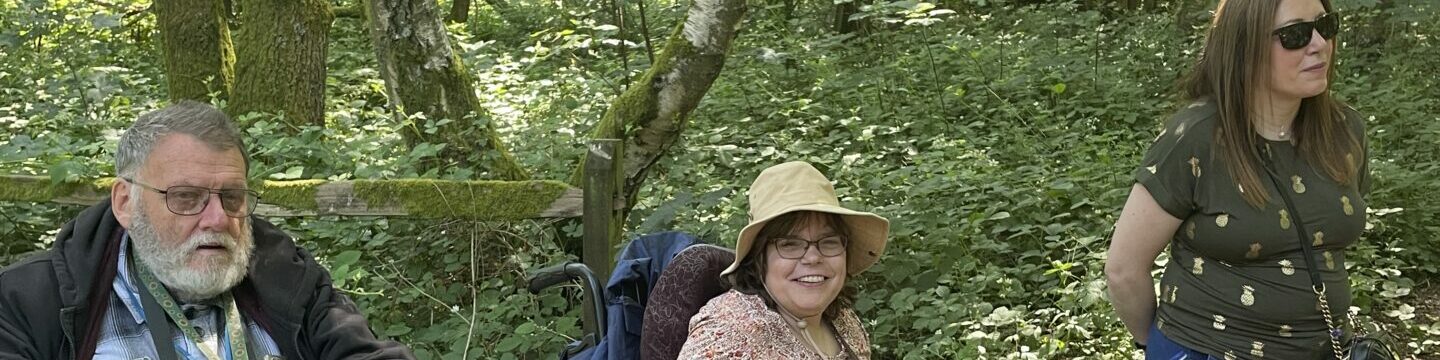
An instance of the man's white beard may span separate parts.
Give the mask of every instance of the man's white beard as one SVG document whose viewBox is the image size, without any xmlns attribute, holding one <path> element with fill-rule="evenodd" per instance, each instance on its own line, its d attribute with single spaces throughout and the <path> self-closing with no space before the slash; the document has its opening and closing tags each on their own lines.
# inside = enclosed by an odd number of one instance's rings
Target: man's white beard
<svg viewBox="0 0 1440 360">
<path fill-rule="evenodd" d="M 235 286 L 246 276 L 253 245 L 248 221 L 240 227 L 243 243 L 226 233 L 198 232 L 193 235 L 183 244 L 176 246 L 162 245 L 171 241 L 160 241 L 159 236 L 146 215 L 142 205 L 137 207 L 136 214 L 128 230 L 137 258 L 149 268 L 158 280 L 168 288 L 180 302 L 193 303 L 211 299 Z M 192 270 L 186 266 L 189 255 L 196 251 L 200 244 L 217 243 L 224 245 L 229 252 L 226 256 L 210 256 L 203 260 L 203 270 Z"/>
</svg>

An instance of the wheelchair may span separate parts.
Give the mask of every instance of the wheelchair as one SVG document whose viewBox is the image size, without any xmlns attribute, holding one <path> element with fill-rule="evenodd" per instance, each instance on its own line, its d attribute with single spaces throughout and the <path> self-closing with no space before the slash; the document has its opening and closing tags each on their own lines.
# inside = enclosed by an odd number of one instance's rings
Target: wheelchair
<svg viewBox="0 0 1440 360">
<path fill-rule="evenodd" d="M 719 282 L 719 275 L 735 258 L 734 250 L 700 242 L 694 235 L 679 232 L 666 232 L 641 236 L 631 241 L 619 255 L 612 275 L 603 287 L 593 271 L 582 263 L 570 261 L 541 269 L 528 277 L 528 290 L 537 294 L 554 285 L 576 281 L 580 282 L 582 303 L 588 308 L 581 324 L 594 324 L 597 331 L 585 333 L 580 339 L 569 344 L 561 355 L 560 359 L 676 359 L 687 337 L 690 319 L 711 299 L 727 291 Z"/>
</svg>

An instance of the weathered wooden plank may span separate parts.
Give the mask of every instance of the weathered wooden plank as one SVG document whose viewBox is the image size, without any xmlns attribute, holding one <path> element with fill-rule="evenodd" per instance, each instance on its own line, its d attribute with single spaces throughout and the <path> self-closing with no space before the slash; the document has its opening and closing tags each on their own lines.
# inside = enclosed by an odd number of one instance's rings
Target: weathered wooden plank
<svg viewBox="0 0 1440 360">
<path fill-rule="evenodd" d="M 608 281 L 611 270 L 612 248 L 612 241 L 618 234 L 612 226 L 615 213 L 615 194 L 617 182 L 619 159 L 614 158 L 619 154 L 616 148 L 619 143 L 617 139 L 598 139 L 590 141 L 584 166 L 584 198 L 582 252 L 582 262 L 604 283 Z M 582 324 L 588 333 L 605 330 L 593 328 L 597 325 L 587 321 Z M 602 314 L 592 314 L 593 310 L 587 307 L 583 309 L 587 319 L 594 319 Z"/>
<path fill-rule="evenodd" d="M 530 218 L 565 218 L 581 216 L 584 195 L 581 190 L 557 181 L 452 181 L 421 179 L 326 181 L 322 180 L 265 181 L 255 188 L 263 196 L 255 213 L 264 216 L 283 217 L 329 215 L 358 216 L 402 216 L 432 218 L 454 218 L 484 220 L 510 220 Z M 83 183 L 65 183 L 53 185 L 48 177 L 24 175 L 0 175 L 0 201 L 27 202 L 53 202 L 67 204 L 89 205 L 109 196 L 109 188 L 114 180 L 109 178 Z"/>
</svg>

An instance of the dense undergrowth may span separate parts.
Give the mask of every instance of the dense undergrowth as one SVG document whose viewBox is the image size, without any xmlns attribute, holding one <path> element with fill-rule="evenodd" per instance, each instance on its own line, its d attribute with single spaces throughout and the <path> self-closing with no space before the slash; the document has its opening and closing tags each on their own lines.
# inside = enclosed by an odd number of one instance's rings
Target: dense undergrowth
<svg viewBox="0 0 1440 360">
<path fill-rule="evenodd" d="M 879 358 L 1053 358 L 1117 359 L 1135 356 L 1105 297 L 1102 270 L 1109 232 L 1132 180 L 1129 175 L 1164 118 L 1178 106 L 1170 86 L 1195 58 L 1207 10 L 1164 7 L 1147 11 L 1098 10 L 1063 1 L 1022 6 L 1013 1 L 958 0 L 942 3 L 880 1 L 858 14 L 871 25 L 857 34 L 837 35 L 828 28 L 829 2 L 802 2 L 791 12 L 781 2 L 755 1 L 724 71 L 687 126 L 684 138 L 654 170 L 626 227 L 630 235 L 678 228 L 727 245 L 746 221 L 744 190 L 762 167 L 788 160 L 813 161 L 836 182 L 843 202 L 883 214 L 894 223 L 891 245 L 882 261 L 860 278 L 859 310 Z M 559 233 L 578 233 L 576 224 L 533 221 L 506 223 L 370 218 L 273 218 L 323 259 L 339 286 L 363 306 L 377 332 L 411 344 L 423 358 L 549 358 L 581 331 L 571 289 L 530 296 L 517 284 L 525 272 L 567 258 L 554 242 Z M 1374 181 L 1369 230 L 1349 258 L 1357 308 L 1397 335 L 1405 352 L 1429 359 L 1440 351 L 1440 325 L 1433 296 L 1440 264 L 1440 204 L 1430 199 L 1440 191 L 1440 91 L 1437 5 L 1422 1 L 1396 1 L 1388 7 L 1372 1 L 1336 1 L 1346 13 L 1334 90 L 1366 115 Z M 114 140 L 136 114 L 154 108 L 165 98 L 153 15 L 142 2 L 113 4 L 0 0 L 0 139 L 0 172 L 45 175 L 59 181 L 110 175 Z M 510 12 L 484 8 L 451 28 L 485 103 L 518 160 L 540 178 L 564 179 L 581 154 L 584 137 L 620 88 L 646 66 L 645 48 L 634 28 L 626 29 L 626 57 L 617 50 L 618 28 L 604 24 L 598 11 L 516 1 Z M 359 19 L 340 17 L 331 32 L 326 128 L 300 128 L 297 136 L 279 137 L 281 122 L 262 116 L 243 117 L 255 161 L 250 175 L 270 179 L 470 178 L 477 169 L 420 170 L 411 165 L 434 156 L 442 144 L 405 148 L 395 129 L 409 124 L 391 117 L 366 33 Z M 0 264 L 49 245 L 59 225 L 80 207 L 0 202 Z M 652 36 L 659 38 L 687 5 L 661 1 L 649 9 Z"/>
</svg>

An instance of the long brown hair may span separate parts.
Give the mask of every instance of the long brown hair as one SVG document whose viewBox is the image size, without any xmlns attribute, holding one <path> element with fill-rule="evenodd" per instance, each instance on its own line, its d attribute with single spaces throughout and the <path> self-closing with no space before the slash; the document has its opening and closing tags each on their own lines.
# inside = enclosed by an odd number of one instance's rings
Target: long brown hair
<svg viewBox="0 0 1440 360">
<path fill-rule="evenodd" d="M 772 296 L 766 291 L 763 283 L 766 271 L 766 257 L 770 248 L 769 244 L 775 238 L 789 235 L 795 229 L 817 222 L 828 225 L 842 237 L 848 240 L 850 236 L 849 228 L 845 223 L 842 216 L 836 214 L 810 211 L 796 211 L 781 215 L 767 222 L 757 235 L 749 252 L 739 265 L 735 271 L 722 277 L 721 281 L 723 285 L 745 294 L 759 296 L 769 308 L 774 309 L 778 306 Z M 857 292 L 853 285 L 852 275 L 847 275 L 847 279 L 836 298 L 822 314 L 822 319 L 836 319 L 841 311 L 852 306 Z"/>
<path fill-rule="evenodd" d="M 1274 17 L 1282 0 L 1222 0 L 1216 11 L 1199 60 L 1179 86 L 1183 97 L 1189 101 L 1209 99 L 1218 106 L 1218 120 L 1213 142 L 1218 145 L 1218 155 L 1224 159 L 1233 180 L 1240 185 L 1241 195 L 1250 205 L 1260 208 L 1270 200 L 1267 192 L 1247 189 L 1266 189 L 1261 185 L 1260 154 L 1256 146 L 1262 142 L 1253 127 L 1251 108 L 1257 86 L 1268 79 Z M 1316 96 L 1303 99 L 1293 125 L 1295 142 L 1304 159 L 1341 185 L 1356 185 L 1360 144 L 1349 129 L 1340 102 L 1331 96 L 1328 88 Z M 1335 11 L 1330 0 L 1319 0 L 1327 13 Z M 1338 38 L 1330 39 L 1332 65 Z M 1329 66 L 1327 79 L 1335 79 L 1335 66 Z"/>
</svg>

